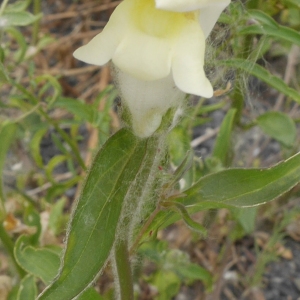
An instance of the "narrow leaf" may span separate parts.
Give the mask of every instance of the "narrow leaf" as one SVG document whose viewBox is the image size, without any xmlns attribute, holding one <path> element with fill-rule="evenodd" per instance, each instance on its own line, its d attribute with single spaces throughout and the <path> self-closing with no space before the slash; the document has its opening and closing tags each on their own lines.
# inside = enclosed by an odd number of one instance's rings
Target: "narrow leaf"
<svg viewBox="0 0 300 300">
<path fill-rule="evenodd" d="M 34 15 L 30 13 L 25 11 L 20 11 L 22 12 L 7 12 L 0 16 L 0 29 L 1 27 L 18 26 L 25 26 L 29 25 L 33 23 L 37 20 L 41 18 L 42 14 Z"/>
<path fill-rule="evenodd" d="M 182 203 L 167 201 L 165 201 L 161 203 L 162 206 L 171 208 L 176 210 L 181 216 L 186 225 L 192 230 L 196 232 L 203 234 L 201 235 L 206 235 L 207 232 L 205 228 L 201 225 L 193 220 L 190 216 L 184 205 L 180 204 Z"/>
<path fill-rule="evenodd" d="M 277 28 L 272 26 L 264 25 L 250 25 L 252 26 L 248 26 L 238 32 L 242 35 L 256 34 L 260 34 L 265 35 L 295 44 L 295 45 L 300 46 L 300 33 L 295 30 L 285 26 L 278 25 L 278 27 Z"/>
<path fill-rule="evenodd" d="M 25 10 L 30 4 L 31 0 L 20 0 L 8 5 L 5 9 L 6 12 L 20 12 Z"/>
<path fill-rule="evenodd" d="M 178 183 L 181 178 L 185 175 L 188 170 L 192 167 L 194 154 L 192 151 L 188 151 L 185 157 L 181 163 L 176 169 L 171 180 L 169 181 L 165 187 L 167 188 L 172 187 L 177 183 Z"/>
<path fill-rule="evenodd" d="M 253 62 L 241 59 L 230 59 L 226 60 L 218 61 L 217 64 L 221 65 L 235 68 L 243 70 L 254 76 L 258 78 L 280 92 L 296 101 L 296 102 L 300 103 L 300 93 L 294 89 L 289 87 L 282 79 L 273 75 L 268 71 L 264 68 Z"/>
<path fill-rule="evenodd" d="M 94 122 L 97 116 L 97 110 L 93 107 L 87 104 L 85 104 L 81 102 L 76 99 L 63 97 L 59 97 L 55 104 L 56 107 L 60 107 L 66 109 L 80 119 L 92 123 Z"/>
<path fill-rule="evenodd" d="M 204 268 L 196 264 L 192 263 L 186 266 L 182 265 L 178 265 L 177 271 L 184 279 L 197 280 L 201 280 L 206 286 L 209 290 L 212 286 L 213 282 L 213 277 L 211 273 Z"/>
<path fill-rule="evenodd" d="M 10 82 L 10 79 L 4 66 L 2 62 L 0 60 L 0 82 L 4 82 L 6 83 Z M 4 56 L 4 51 L 3 54 Z"/>
<path fill-rule="evenodd" d="M 276 198 L 292 189 L 295 185 L 300 183 L 300 152 L 286 161 L 284 161 L 273 167 L 268 169 L 230 169 L 211 174 L 201 178 L 192 188 L 182 192 L 187 196 L 176 200 L 181 202 L 186 208 L 189 214 L 197 213 L 197 212 L 209 209 L 240 207 L 249 207 L 266 203 Z M 170 210 L 164 211 L 159 212 L 149 228 L 145 234 L 144 238 L 146 241 L 152 232 L 172 224 L 180 219 L 180 215 Z"/>
<path fill-rule="evenodd" d="M 261 11 L 262 10 L 251 9 L 249 10 L 247 10 L 247 16 L 246 14 L 247 19 L 250 15 L 250 17 L 255 19 L 261 23 L 265 25 L 267 25 L 275 29 L 277 29 L 279 28 L 279 24 L 271 17 L 267 14 Z"/>
<path fill-rule="evenodd" d="M 188 202 L 192 204 L 204 201 L 209 201 L 218 202 L 239 207 L 253 206 L 263 204 L 272 200 L 278 197 L 291 189 L 300 182 L 300 153 L 299 153 L 271 168 L 265 169 L 229 169 L 203 177 L 190 189 L 183 192 L 189 196 L 182 199 L 184 204 Z"/>
<path fill-rule="evenodd" d="M 41 168 L 44 168 L 44 164 L 42 156 L 40 152 L 40 145 L 42 140 L 44 136 L 48 130 L 47 128 L 41 128 L 34 134 L 30 142 L 30 152 L 34 159 L 36 164 Z"/>
<path fill-rule="evenodd" d="M 218 158 L 225 167 L 228 163 L 231 147 L 231 135 L 233 127 L 236 110 L 234 109 L 230 109 L 226 115 L 221 125 L 215 144 L 213 152 L 213 156 Z"/>
<path fill-rule="evenodd" d="M 98 153 L 91 168 L 81 195 L 79 199 L 70 224 L 65 252 L 62 263 L 61 271 L 56 281 L 41 294 L 38 299 L 43 300 L 55 300 L 60 299 L 69 300 L 79 295 L 96 277 L 101 270 L 106 264 L 116 237 L 116 231 L 124 199 L 136 177 L 143 163 L 147 150 L 149 139 L 138 139 L 127 129 L 122 129 L 109 139 Z"/>
</svg>

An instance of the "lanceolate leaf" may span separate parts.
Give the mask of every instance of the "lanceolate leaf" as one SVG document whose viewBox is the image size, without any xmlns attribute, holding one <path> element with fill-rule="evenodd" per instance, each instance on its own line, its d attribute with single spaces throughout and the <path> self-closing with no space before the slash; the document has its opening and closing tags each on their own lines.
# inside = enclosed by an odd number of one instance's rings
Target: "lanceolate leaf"
<svg viewBox="0 0 300 300">
<path fill-rule="evenodd" d="M 278 29 L 280 25 L 271 17 L 267 14 L 261 11 L 262 10 L 251 9 L 247 11 L 246 19 L 247 18 L 250 16 L 250 17 L 255 19 L 262 24 L 267 25 L 272 28 L 277 29 Z"/>
<path fill-rule="evenodd" d="M 224 166 L 228 165 L 229 157 L 230 157 L 231 143 L 231 137 L 234 121 L 234 119 L 236 111 L 235 109 L 230 109 L 224 119 L 220 128 L 215 144 L 213 152 L 213 156 L 218 158 L 220 161 Z"/>
<path fill-rule="evenodd" d="M 300 182 L 300 152 L 298 154 L 283 162 L 269 169 L 230 169 L 226 170 L 206 176 L 200 179 L 198 183 L 184 193 L 188 195 L 185 199 L 183 198 L 183 203 L 194 204 L 203 201 L 209 201 L 218 202 L 239 207 L 253 206 L 263 204 L 272 200 L 288 191 Z"/>
<path fill-rule="evenodd" d="M 273 75 L 268 71 L 264 68 L 257 64 L 250 61 L 245 60 L 241 59 L 230 59 L 228 60 L 217 61 L 217 64 L 221 65 L 235 68 L 243 70 L 248 73 L 258 78 L 269 85 L 292 99 L 300 104 L 300 93 L 294 89 L 289 87 L 282 79 Z"/>
<path fill-rule="evenodd" d="M 142 140 L 137 138 L 127 129 L 122 129 L 108 140 L 95 158 L 94 163 L 90 171 L 81 195 L 79 199 L 70 224 L 65 252 L 62 263 L 61 271 L 55 282 L 39 296 L 39 300 L 55 300 L 60 299 L 69 300 L 79 295 L 95 278 L 105 265 L 107 261 L 116 238 L 116 231 L 121 212 L 123 201 L 143 166 L 149 146 L 151 138 Z"/>
<path fill-rule="evenodd" d="M 271 168 L 265 169 L 230 169 L 211 174 L 201 178 L 194 186 L 187 190 L 182 192 L 186 197 L 176 200 L 185 205 L 189 214 L 195 213 L 205 209 L 229 208 L 233 206 L 238 207 L 250 207 L 266 203 L 276 198 L 292 189 L 295 185 L 300 183 L 300 152 L 298 154 L 283 162 Z M 180 219 L 180 215 L 169 210 L 167 211 L 160 211 L 144 237 L 146 239 L 150 232 L 167 226 L 175 222 Z"/>
<path fill-rule="evenodd" d="M 31 14 L 31 13 L 24 11 L 20 11 L 22 12 L 9 12 L 5 13 L 1 16 L 0 17 L 0 29 L 1 27 L 18 26 L 26 26 L 31 24 L 42 17 L 42 14 L 34 15 Z"/>
<path fill-rule="evenodd" d="M 260 34 L 265 35 L 293 43 L 294 44 L 300 46 L 300 33 L 293 29 L 288 27 L 277 24 L 275 20 L 266 14 L 258 10 L 249 10 L 249 15 L 253 18 L 257 20 L 260 24 L 248 26 L 239 31 L 239 34 Z"/>
</svg>

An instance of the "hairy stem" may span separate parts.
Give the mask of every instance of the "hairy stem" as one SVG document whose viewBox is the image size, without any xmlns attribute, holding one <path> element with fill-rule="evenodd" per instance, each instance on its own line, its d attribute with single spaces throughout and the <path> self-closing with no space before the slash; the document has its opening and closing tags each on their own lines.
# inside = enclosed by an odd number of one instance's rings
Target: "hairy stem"
<svg viewBox="0 0 300 300">
<path fill-rule="evenodd" d="M 159 213 L 160 209 L 158 206 L 152 213 L 140 231 L 133 244 L 131 248 L 130 249 L 129 254 L 132 255 L 138 246 L 140 242 L 140 241 L 147 230 L 151 224 L 158 213 Z"/>
<path fill-rule="evenodd" d="M 119 289 L 119 300 L 133 300 L 134 298 L 133 287 L 133 281 L 129 256 L 128 248 L 128 244 L 127 240 L 121 239 L 117 244 L 114 251 L 115 259 L 116 270 L 117 274 L 116 278 Z"/>
</svg>

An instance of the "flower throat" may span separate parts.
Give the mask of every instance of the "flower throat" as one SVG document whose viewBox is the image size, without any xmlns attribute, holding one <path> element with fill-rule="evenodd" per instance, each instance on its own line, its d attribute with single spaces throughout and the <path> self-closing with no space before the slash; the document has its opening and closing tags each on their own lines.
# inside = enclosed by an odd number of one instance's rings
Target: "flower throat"
<svg viewBox="0 0 300 300">
<path fill-rule="evenodd" d="M 186 22 L 194 21 L 198 21 L 198 11 L 191 12 L 185 13 L 165 11 L 155 8 L 155 0 L 131 0 L 133 9 L 132 12 L 132 20 L 135 26 L 148 35 L 153 36 L 159 38 L 169 38 L 177 34 L 183 27 Z"/>
</svg>

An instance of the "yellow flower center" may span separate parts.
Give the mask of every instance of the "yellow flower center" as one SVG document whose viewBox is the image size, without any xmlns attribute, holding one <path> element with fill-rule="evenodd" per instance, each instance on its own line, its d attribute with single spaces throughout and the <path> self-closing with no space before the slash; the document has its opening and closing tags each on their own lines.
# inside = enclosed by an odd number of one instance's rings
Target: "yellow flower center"
<svg viewBox="0 0 300 300">
<path fill-rule="evenodd" d="M 133 3 L 132 20 L 135 26 L 145 33 L 149 35 L 154 36 L 160 38 L 169 38 L 175 35 L 182 29 L 186 22 L 191 21 L 197 21 L 199 13 L 198 11 L 191 12 L 185 13 L 173 12 L 156 9 L 154 0 L 131 0 Z"/>
</svg>

